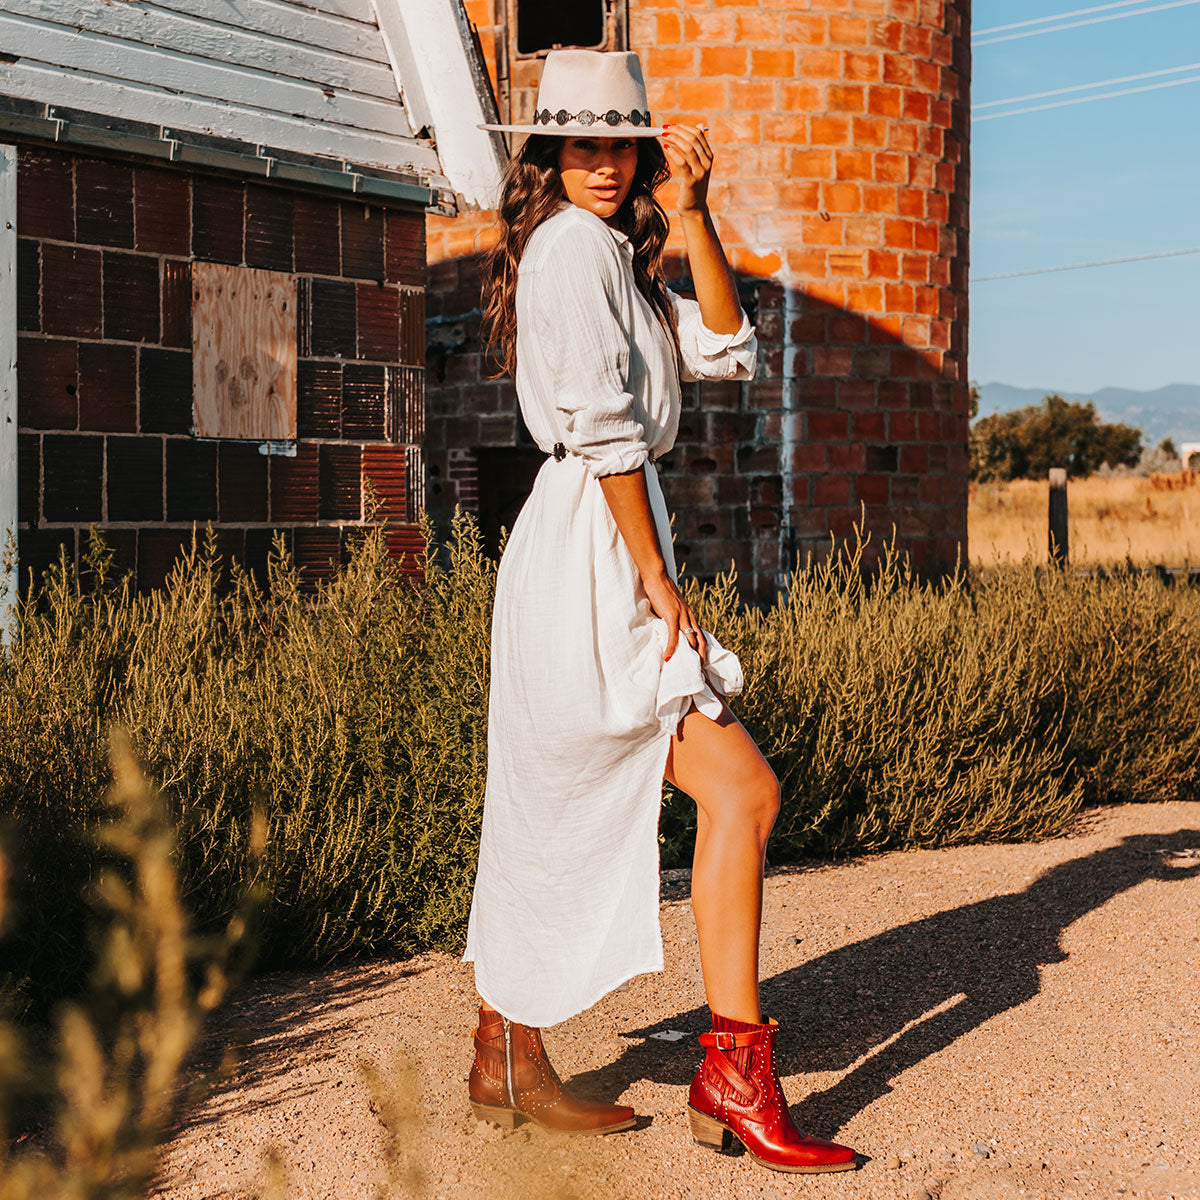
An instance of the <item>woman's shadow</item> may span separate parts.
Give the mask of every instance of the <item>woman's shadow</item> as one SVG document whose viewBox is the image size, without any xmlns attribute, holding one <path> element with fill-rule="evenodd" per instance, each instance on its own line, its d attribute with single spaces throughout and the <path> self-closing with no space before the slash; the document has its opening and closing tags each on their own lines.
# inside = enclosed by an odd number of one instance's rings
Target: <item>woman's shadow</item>
<svg viewBox="0 0 1200 1200">
<path fill-rule="evenodd" d="M 986 899 L 903 925 L 812 959 L 762 982 L 763 1010 L 783 1025 L 778 1047 L 780 1073 L 846 1071 L 839 1081 L 792 1107 L 799 1128 L 829 1137 L 869 1104 L 890 1091 L 893 1079 L 991 1018 L 1031 999 L 1040 992 L 1040 966 L 1066 959 L 1059 940 L 1068 925 L 1123 892 L 1147 880 L 1180 881 L 1200 875 L 1200 862 L 1174 865 L 1167 860 L 1184 852 L 1194 857 L 1200 847 L 1200 830 L 1128 836 L 1119 845 L 1055 866 L 1022 891 Z M 685 1086 L 699 1061 L 694 1039 L 674 1044 L 647 1038 L 668 1029 L 696 1032 L 708 1027 L 708 1009 L 699 1006 L 624 1035 L 634 1040 L 613 1064 L 577 1077 L 572 1083 L 598 1095 L 616 1096 L 638 1078 Z"/>
</svg>

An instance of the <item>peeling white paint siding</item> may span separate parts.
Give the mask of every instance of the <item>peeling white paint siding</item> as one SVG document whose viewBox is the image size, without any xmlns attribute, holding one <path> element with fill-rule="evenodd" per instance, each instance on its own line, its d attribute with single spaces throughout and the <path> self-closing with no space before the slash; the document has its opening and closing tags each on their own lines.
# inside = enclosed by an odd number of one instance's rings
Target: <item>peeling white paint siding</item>
<svg viewBox="0 0 1200 1200">
<path fill-rule="evenodd" d="M 18 491 L 17 482 L 17 295 L 16 272 L 17 232 L 16 224 L 17 146 L 0 143 L 0 572 L 6 560 L 10 568 L 0 576 L 0 643 L 8 644 L 13 634 L 18 577 L 16 545 Z"/>
<path fill-rule="evenodd" d="M 405 93 L 410 119 L 426 124 L 433 136 L 442 169 L 450 184 L 469 206 L 485 209 L 496 207 L 506 155 L 500 135 L 479 129 L 477 124 L 494 120 L 485 70 L 475 51 L 467 19 L 460 0 L 371 0 L 397 76 L 408 88 Z"/>
<path fill-rule="evenodd" d="M 233 4 L 219 0 L 0 0 L 0 45 L 9 57 L 0 63 L 0 94 L 161 126 L 184 140 L 189 132 L 232 139 L 248 145 L 338 159 L 353 165 L 410 174 L 437 190 L 451 189 L 468 205 L 490 207 L 507 157 L 501 137 L 476 128 L 495 117 L 490 85 L 461 0 L 276 0 L 267 3 Z"/>
<path fill-rule="evenodd" d="M 0 46 L 16 60 L 0 63 L 0 93 L 48 103 L 276 148 L 343 159 L 356 164 L 412 173 L 441 185 L 440 168 L 429 140 L 415 137 L 369 0 L 275 0 L 271 3 L 229 4 L 219 0 L 25 0 L 0 0 Z M 420 55 L 434 60 L 450 52 L 420 29 L 414 43 Z"/>
</svg>

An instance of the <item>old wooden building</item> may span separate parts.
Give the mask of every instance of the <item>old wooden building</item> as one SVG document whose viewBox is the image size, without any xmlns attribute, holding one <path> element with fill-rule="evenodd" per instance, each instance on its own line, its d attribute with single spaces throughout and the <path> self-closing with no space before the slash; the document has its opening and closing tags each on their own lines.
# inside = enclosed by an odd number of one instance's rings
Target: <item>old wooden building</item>
<svg viewBox="0 0 1200 1200">
<path fill-rule="evenodd" d="M 159 582 L 197 523 L 215 523 L 223 549 L 255 567 L 280 530 L 311 581 L 344 554 L 348 533 L 365 522 L 364 492 L 373 487 L 395 551 L 415 549 L 423 489 L 426 215 L 487 201 L 502 165 L 504 146 L 476 125 L 494 115 L 492 96 L 473 35 L 458 0 L 317 0 L 232 6 L 209 0 L 0 0 L 0 529 L 17 531 L 21 567 L 36 569 L 65 553 L 76 559 L 88 526 L 99 525 L 123 566 L 145 586 Z"/>
</svg>

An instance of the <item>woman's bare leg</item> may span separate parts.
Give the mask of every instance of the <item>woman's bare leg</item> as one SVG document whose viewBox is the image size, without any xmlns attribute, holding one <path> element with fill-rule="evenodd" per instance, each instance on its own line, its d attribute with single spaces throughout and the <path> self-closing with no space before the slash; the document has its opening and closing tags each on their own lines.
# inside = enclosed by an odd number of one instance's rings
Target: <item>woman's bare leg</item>
<svg viewBox="0 0 1200 1200">
<path fill-rule="evenodd" d="M 670 746 L 665 774 L 668 781 L 692 797 L 697 806 L 697 828 L 691 892 L 707 1001 L 711 1011 L 736 1020 L 761 1023 L 758 988 L 758 959 L 765 846 L 779 807 L 779 784 L 771 768 L 743 725 L 726 706 L 716 721 L 691 708 L 680 724 Z"/>
</svg>

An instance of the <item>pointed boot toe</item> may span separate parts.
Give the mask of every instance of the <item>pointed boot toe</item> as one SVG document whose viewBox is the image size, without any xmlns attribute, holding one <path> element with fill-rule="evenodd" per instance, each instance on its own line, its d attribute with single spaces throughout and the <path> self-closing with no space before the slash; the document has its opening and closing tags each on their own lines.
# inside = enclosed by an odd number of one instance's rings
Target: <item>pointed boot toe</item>
<svg viewBox="0 0 1200 1200">
<path fill-rule="evenodd" d="M 715 1149 L 728 1149 L 736 1138 L 757 1164 L 780 1172 L 817 1173 L 854 1169 L 857 1153 L 850 1147 L 803 1134 L 794 1126 L 778 1075 L 773 1052 L 778 1022 L 760 1025 L 727 1020 L 714 1014 L 714 1030 L 698 1038 L 707 1053 L 690 1086 L 688 1108 L 689 1123 L 694 1140 Z"/>
<path fill-rule="evenodd" d="M 566 1090 L 549 1060 L 538 1028 L 513 1022 L 481 1007 L 474 1040 L 476 1055 L 469 1079 L 470 1104 L 476 1118 L 510 1129 L 527 1120 L 556 1132 L 581 1135 L 602 1135 L 634 1127 L 637 1118 L 632 1107 L 579 1098 Z"/>
</svg>

